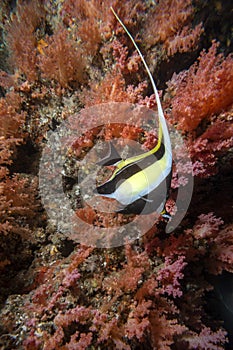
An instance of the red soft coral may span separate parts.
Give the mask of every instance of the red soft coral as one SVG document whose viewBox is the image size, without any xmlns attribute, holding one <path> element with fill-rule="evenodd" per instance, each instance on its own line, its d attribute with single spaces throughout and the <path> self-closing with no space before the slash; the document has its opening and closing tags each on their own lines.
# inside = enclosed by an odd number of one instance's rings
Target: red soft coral
<svg viewBox="0 0 233 350">
<path fill-rule="evenodd" d="M 202 120 L 214 114 L 219 113 L 233 103 L 233 97 L 232 93 L 233 89 L 233 57 L 230 55 L 224 59 L 222 54 L 216 54 L 218 44 L 214 41 L 208 52 L 203 51 L 200 56 L 199 60 L 199 64 L 195 64 L 184 74 L 183 72 L 178 75 L 173 77 L 172 82 L 175 86 L 176 93 L 174 98 L 172 100 L 172 108 L 173 122 L 177 123 L 178 128 L 182 130 L 183 132 L 195 130 Z"/>
</svg>

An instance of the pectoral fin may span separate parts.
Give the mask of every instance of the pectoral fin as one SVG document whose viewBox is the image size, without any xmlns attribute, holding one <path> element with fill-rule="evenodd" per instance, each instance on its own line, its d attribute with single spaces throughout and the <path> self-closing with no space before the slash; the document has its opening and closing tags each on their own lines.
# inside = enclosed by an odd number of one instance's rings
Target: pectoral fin
<svg viewBox="0 0 233 350">
<path fill-rule="evenodd" d="M 148 199 L 147 196 L 144 196 L 140 198 L 142 199 L 146 202 L 149 203 L 153 203 L 153 200 L 152 199 Z"/>
<path fill-rule="evenodd" d="M 112 142 L 109 142 L 109 150 L 107 156 L 102 159 L 95 164 L 103 166 L 108 166 L 116 164 L 119 161 L 123 159 L 121 157 L 114 146 Z"/>
</svg>

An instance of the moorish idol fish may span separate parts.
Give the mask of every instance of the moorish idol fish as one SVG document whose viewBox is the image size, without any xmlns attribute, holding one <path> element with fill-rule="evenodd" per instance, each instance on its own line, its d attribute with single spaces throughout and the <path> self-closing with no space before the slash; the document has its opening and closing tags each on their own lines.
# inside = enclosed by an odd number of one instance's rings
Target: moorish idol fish
<svg viewBox="0 0 233 350">
<path fill-rule="evenodd" d="M 154 92 L 156 98 L 159 121 L 158 142 L 154 148 L 142 154 L 125 159 L 122 159 L 112 144 L 110 142 L 110 151 L 108 156 L 101 160 L 98 164 L 104 166 L 114 165 L 116 168 L 110 178 L 105 182 L 96 188 L 95 192 L 102 196 L 115 199 L 120 203 L 118 213 L 137 214 L 141 213 L 146 214 L 155 211 L 166 217 L 169 217 L 164 208 L 170 187 L 172 168 L 172 154 L 170 137 L 156 86 L 151 73 L 143 56 L 133 38 L 123 23 L 115 12 L 111 6 L 113 13 L 131 40 L 139 55 L 149 76 Z"/>
</svg>

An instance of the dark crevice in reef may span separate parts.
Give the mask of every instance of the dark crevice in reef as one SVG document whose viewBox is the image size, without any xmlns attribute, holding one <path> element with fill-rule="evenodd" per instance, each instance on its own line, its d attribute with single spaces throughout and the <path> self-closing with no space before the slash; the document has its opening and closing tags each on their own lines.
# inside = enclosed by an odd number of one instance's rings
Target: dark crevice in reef
<svg viewBox="0 0 233 350">
<path fill-rule="evenodd" d="M 23 245 L 21 239 L 18 235 L 10 236 L 12 237 L 6 236 L 3 242 L 3 239 L 1 243 L 1 248 L 7 251 L 7 257 L 11 263 L 8 267 L 8 274 L 1 274 L 0 285 L 0 306 L 8 296 L 12 294 L 20 294 L 25 283 L 25 281 L 23 277 L 23 273 L 29 268 L 33 260 L 33 257 L 30 250 L 28 245 Z M 16 278 L 19 273 L 20 273 L 21 278 Z"/>
<path fill-rule="evenodd" d="M 205 30 L 202 36 L 202 46 L 207 48 L 211 45 L 211 41 L 216 40 L 220 42 L 220 46 L 221 50 L 224 50 L 224 54 L 227 55 L 231 52 L 233 48 L 232 33 L 233 22 L 232 9 L 232 0 L 224 0 L 220 1 L 216 0 L 197 0 L 193 2 L 197 9 L 196 17 L 202 22 Z"/>
<path fill-rule="evenodd" d="M 229 165 L 226 164 L 225 167 L 222 167 L 218 174 L 207 179 L 195 178 L 194 191 L 189 209 L 190 214 L 194 219 L 198 216 L 200 212 L 206 213 L 210 212 L 214 212 L 216 216 L 221 217 L 225 223 L 230 223 L 232 218 L 232 207 L 228 204 L 232 203 L 232 191 L 233 175 Z"/>
<path fill-rule="evenodd" d="M 22 173 L 36 175 L 38 174 L 39 166 L 39 162 L 41 155 L 40 151 L 39 151 L 31 141 L 29 138 L 26 143 L 21 145 L 17 147 L 17 150 L 16 155 L 11 166 L 10 167 L 10 173 Z"/>
<path fill-rule="evenodd" d="M 233 316 L 233 301 L 232 297 L 233 293 L 233 274 L 226 271 L 222 271 L 224 272 L 220 275 L 216 276 L 211 275 L 207 276 L 207 280 L 214 286 L 214 289 L 208 293 L 207 292 L 206 299 L 206 309 L 209 314 L 212 315 L 213 319 L 217 320 L 221 319 L 224 323 L 224 328 L 227 330 L 228 334 L 229 343 L 225 347 L 226 350 L 231 350 L 233 342 L 233 330 L 232 326 Z"/>
</svg>

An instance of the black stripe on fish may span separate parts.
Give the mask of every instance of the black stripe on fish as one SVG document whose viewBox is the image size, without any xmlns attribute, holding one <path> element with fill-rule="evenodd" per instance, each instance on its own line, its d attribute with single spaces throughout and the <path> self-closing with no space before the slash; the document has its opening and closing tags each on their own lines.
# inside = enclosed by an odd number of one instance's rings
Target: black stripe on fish
<svg viewBox="0 0 233 350">
<path fill-rule="evenodd" d="M 162 158 L 164 154 L 165 150 L 164 144 L 162 143 L 159 148 L 156 152 L 151 154 L 146 157 L 139 160 L 137 162 L 131 163 L 120 169 L 116 174 L 114 178 L 97 187 L 95 191 L 95 193 L 104 194 L 109 194 L 114 193 L 117 187 L 117 184 L 129 178 L 139 172 L 143 170 Z"/>
</svg>

